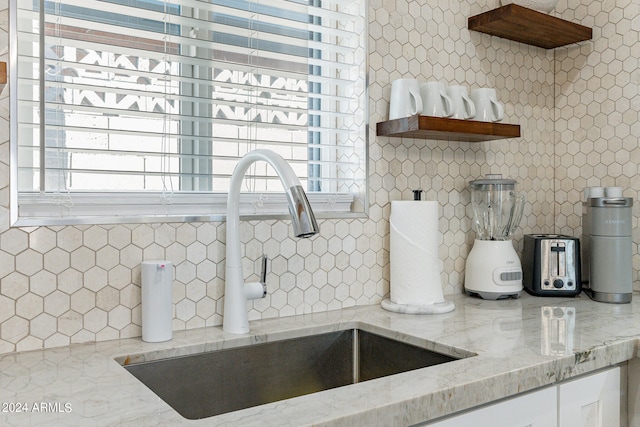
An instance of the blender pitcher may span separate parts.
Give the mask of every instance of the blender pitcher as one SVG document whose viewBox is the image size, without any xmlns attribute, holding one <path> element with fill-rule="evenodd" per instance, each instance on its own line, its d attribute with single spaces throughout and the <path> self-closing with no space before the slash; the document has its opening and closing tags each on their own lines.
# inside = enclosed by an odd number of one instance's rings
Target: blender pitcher
<svg viewBox="0 0 640 427">
<path fill-rule="evenodd" d="M 476 234 L 474 245 L 467 259 L 465 271 L 465 290 L 468 294 L 491 300 L 513 297 L 519 297 L 522 290 L 522 270 L 520 260 L 514 248 L 510 237 L 519 225 L 523 213 L 525 200 L 524 195 L 515 192 L 516 181 L 511 179 L 503 179 L 501 175 L 489 175 L 484 179 L 470 181 L 471 201 L 473 216 L 472 226 Z"/>
</svg>

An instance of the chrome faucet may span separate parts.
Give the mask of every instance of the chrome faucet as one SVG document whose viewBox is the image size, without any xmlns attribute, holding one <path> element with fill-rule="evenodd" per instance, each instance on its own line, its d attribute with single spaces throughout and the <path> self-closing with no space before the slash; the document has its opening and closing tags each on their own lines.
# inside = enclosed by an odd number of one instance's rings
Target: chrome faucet
<svg viewBox="0 0 640 427">
<path fill-rule="evenodd" d="M 274 168 L 285 190 L 295 236 L 303 238 L 311 237 L 319 232 L 319 227 L 305 193 L 299 181 L 291 167 L 281 156 L 270 150 L 258 149 L 248 153 L 240 159 L 232 174 L 227 203 L 226 224 L 226 269 L 223 322 L 223 330 L 230 333 L 241 334 L 249 332 L 247 308 L 247 300 L 266 297 L 266 257 L 263 256 L 261 281 L 245 283 L 242 268 L 242 260 L 239 229 L 239 199 L 242 181 L 246 172 L 250 165 L 259 160 L 266 161 Z"/>
</svg>

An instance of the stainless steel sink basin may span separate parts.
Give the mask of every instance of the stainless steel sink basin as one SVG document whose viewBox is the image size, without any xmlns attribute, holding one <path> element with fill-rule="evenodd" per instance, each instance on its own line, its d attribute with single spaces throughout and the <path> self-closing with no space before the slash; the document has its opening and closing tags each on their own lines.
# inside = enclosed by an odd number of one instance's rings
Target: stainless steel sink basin
<svg viewBox="0 0 640 427">
<path fill-rule="evenodd" d="M 456 358 L 357 329 L 350 329 L 341 331 L 233 348 L 198 354 L 127 365 L 125 368 L 185 418 L 198 419 L 373 379 L 456 360 Z"/>
</svg>

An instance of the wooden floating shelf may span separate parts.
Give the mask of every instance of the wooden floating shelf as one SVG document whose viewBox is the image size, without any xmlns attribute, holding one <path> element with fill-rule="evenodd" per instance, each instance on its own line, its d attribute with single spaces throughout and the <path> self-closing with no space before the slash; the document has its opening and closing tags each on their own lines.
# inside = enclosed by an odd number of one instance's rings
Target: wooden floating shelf
<svg viewBox="0 0 640 427">
<path fill-rule="evenodd" d="M 496 9 L 468 18 L 468 29 L 548 49 L 588 40 L 592 38 L 592 29 L 584 26 L 514 4 L 509 4 Z"/>
<path fill-rule="evenodd" d="M 520 126 L 511 124 L 444 118 L 428 116 L 415 115 L 405 118 L 401 118 L 377 123 L 377 136 L 399 137 L 474 142 L 480 142 L 499 139 L 520 137 Z"/>
</svg>

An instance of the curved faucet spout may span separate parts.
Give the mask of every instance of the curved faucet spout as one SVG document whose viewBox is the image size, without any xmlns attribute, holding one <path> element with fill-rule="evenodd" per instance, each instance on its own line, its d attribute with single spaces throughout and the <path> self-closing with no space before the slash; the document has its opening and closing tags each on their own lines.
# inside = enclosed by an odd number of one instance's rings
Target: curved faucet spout
<svg viewBox="0 0 640 427">
<path fill-rule="evenodd" d="M 245 284 L 242 269 L 242 259 L 239 229 L 239 197 L 243 178 L 250 165 L 259 160 L 266 161 L 274 168 L 286 192 L 289 210 L 292 220 L 295 236 L 306 238 L 319 233 L 319 227 L 305 193 L 299 180 L 290 166 L 283 158 L 274 152 L 269 150 L 258 149 L 247 153 L 238 163 L 232 174 L 227 203 L 226 224 L 226 267 L 223 328 L 225 332 L 240 334 L 249 332 L 246 301 L 253 297 L 251 292 L 247 292 L 245 288 L 254 284 Z"/>
</svg>

